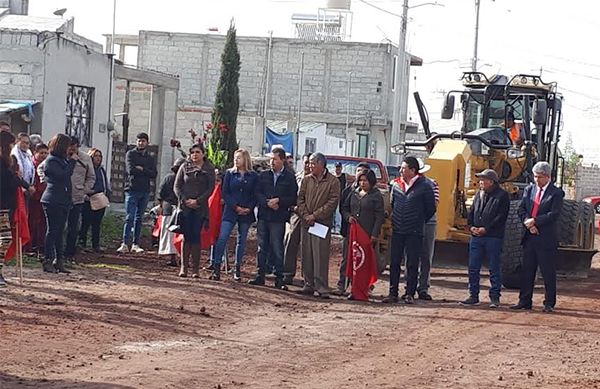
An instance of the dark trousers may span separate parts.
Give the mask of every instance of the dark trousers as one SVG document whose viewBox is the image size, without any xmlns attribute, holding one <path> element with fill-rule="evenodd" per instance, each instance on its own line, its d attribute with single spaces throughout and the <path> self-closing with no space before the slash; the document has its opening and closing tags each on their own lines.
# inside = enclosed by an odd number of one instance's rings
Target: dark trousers
<svg viewBox="0 0 600 389">
<path fill-rule="evenodd" d="M 490 298 L 499 298 L 501 293 L 501 262 L 500 258 L 504 239 L 495 237 L 478 237 L 474 236 L 470 238 L 469 247 L 469 262 L 468 266 L 469 280 L 469 290 L 470 296 L 478 298 L 480 290 L 480 272 L 483 261 L 487 258 L 489 265 L 490 279 L 491 287 L 489 291 Z"/>
<path fill-rule="evenodd" d="M 544 281 L 545 291 L 545 296 L 544 305 L 548 305 L 554 308 L 556 301 L 556 267 L 555 263 L 558 251 L 555 247 L 550 249 L 539 247 L 532 243 L 527 242 L 524 246 L 524 252 L 521 287 L 519 297 L 519 302 L 527 304 L 532 304 L 532 299 L 538 265 Z"/>
<path fill-rule="evenodd" d="M 200 233 L 205 221 L 205 219 L 197 215 L 196 212 L 190 211 L 184 214 L 182 230 L 183 230 L 184 240 L 187 243 L 191 245 L 196 245 L 200 244 Z"/>
<path fill-rule="evenodd" d="M 257 224 L 258 242 L 257 265 L 257 272 L 259 277 L 264 277 L 268 269 L 267 264 L 268 259 L 275 269 L 275 275 L 278 279 L 283 277 L 283 262 L 284 246 L 283 244 L 285 232 L 285 222 L 270 222 L 263 220 L 259 220 Z"/>
<path fill-rule="evenodd" d="M 81 247 L 86 247 L 87 243 L 87 238 L 88 232 L 91 226 L 91 240 L 93 249 L 100 249 L 100 235 L 102 219 L 105 213 L 105 209 L 96 210 L 92 210 L 89 202 L 85 202 L 83 206 L 82 215 L 82 223 L 79 235 L 79 242 Z"/>
<path fill-rule="evenodd" d="M 419 258 L 422 248 L 423 236 L 416 234 L 401 234 L 393 233 L 391 244 L 391 254 L 390 277 L 389 294 L 392 296 L 398 296 L 398 291 L 401 268 L 401 262 L 405 253 L 406 257 L 406 270 L 405 274 L 406 282 L 406 294 L 414 297 L 417 287 L 419 268 Z"/>
<path fill-rule="evenodd" d="M 65 253 L 65 257 L 72 257 L 75 255 L 77 239 L 79 233 L 80 227 L 80 218 L 83 207 L 83 204 L 74 204 L 70 209 L 68 214 L 67 227 L 67 233 Z"/>
<path fill-rule="evenodd" d="M 42 206 L 44 210 L 46 218 L 46 235 L 44 249 L 45 260 L 58 260 L 62 259 L 63 253 L 63 234 L 67 218 L 69 212 L 68 208 L 51 204 L 42 203 Z"/>
</svg>

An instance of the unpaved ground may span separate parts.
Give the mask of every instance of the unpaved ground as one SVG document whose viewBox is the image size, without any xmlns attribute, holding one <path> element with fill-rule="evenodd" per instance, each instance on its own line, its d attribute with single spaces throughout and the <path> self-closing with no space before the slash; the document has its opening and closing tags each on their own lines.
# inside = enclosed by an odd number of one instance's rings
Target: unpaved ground
<svg viewBox="0 0 600 389">
<path fill-rule="evenodd" d="M 513 312 L 506 307 L 518 299 L 515 291 L 504 291 L 502 309 L 490 310 L 484 305 L 474 308 L 463 307 L 455 302 L 465 297 L 466 279 L 463 271 L 436 270 L 433 276 L 433 302 L 418 302 L 413 306 L 350 302 L 342 299 L 318 300 L 289 292 L 240 284 L 230 281 L 216 282 L 178 278 L 175 271 L 151 256 L 118 257 L 110 254 L 100 258 L 87 257 L 71 276 L 47 275 L 36 269 L 26 269 L 25 285 L 21 288 L 12 277 L 11 287 L 0 292 L 0 388 L 27 387 L 60 388 L 378 388 L 460 388 L 599 388 L 600 384 L 600 259 L 596 258 L 589 279 L 574 281 L 559 280 L 558 310 L 552 315 L 541 313 L 541 288 L 536 289 L 534 312 Z M 334 248 L 330 282 L 334 285 L 340 246 Z M 380 279 L 373 294 L 378 298 L 386 293 L 387 282 Z M 251 275 L 252 263 L 247 263 L 245 280 Z M 9 277 L 14 275 L 14 268 L 7 269 Z"/>
</svg>

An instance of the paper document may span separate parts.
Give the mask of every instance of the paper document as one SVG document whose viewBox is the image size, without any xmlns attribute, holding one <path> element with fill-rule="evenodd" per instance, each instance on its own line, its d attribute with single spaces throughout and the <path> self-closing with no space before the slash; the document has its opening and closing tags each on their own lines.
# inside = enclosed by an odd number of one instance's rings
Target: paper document
<svg viewBox="0 0 600 389">
<path fill-rule="evenodd" d="M 315 223 L 313 226 L 309 227 L 308 232 L 313 235 L 317 236 L 323 239 L 326 237 L 329 230 L 329 227 L 319 223 Z"/>
</svg>

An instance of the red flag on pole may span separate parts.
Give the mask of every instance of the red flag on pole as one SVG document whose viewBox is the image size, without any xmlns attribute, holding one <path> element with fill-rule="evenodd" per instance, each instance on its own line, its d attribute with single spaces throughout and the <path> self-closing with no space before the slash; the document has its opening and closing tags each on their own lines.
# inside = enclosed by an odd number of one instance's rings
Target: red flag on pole
<svg viewBox="0 0 600 389">
<path fill-rule="evenodd" d="M 17 188 L 16 195 L 16 208 L 13 217 L 13 226 L 11 233 L 12 236 L 11 243 L 6 252 L 4 261 L 7 262 L 14 257 L 19 249 L 19 244 L 18 240 L 20 240 L 21 247 L 27 244 L 30 240 L 30 234 L 28 222 L 28 217 L 25 205 L 24 195 L 21 188 Z"/>
<path fill-rule="evenodd" d="M 350 227 L 348 243 L 348 260 L 346 270 L 346 275 L 351 281 L 351 292 L 352 296 L 355 300 L 368 301 L 369 288 L 377 281 L 377 269 L 376 258 L 369 234 L 364 231 L 358 223 L 352 223 Z"/>
</svg>

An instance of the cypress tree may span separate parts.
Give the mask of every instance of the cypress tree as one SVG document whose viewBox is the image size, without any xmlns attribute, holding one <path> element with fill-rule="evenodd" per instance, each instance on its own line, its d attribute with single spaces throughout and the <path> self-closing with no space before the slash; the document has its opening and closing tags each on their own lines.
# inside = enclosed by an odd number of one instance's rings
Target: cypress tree
<svg viewBox="0 0 600 389">
<path fill-rule="evenodd" d="M 215 149 L 227 151 L 227 165 L 232 165 L 234 151 L 238 148 L 238 144 L 236 136 L 237 119 L 239 106 L 239 88 L 238 84 L 240 67 L 240 57 L 237 45 L 236 36 L 236 30 L 233 19 L 227 33 L 225 45 L 221 58 L 221 72 L 219 82 L 217 88 L 215 101 L 211 119 L 212 124 L 211 145 Z"/>
</svg>

